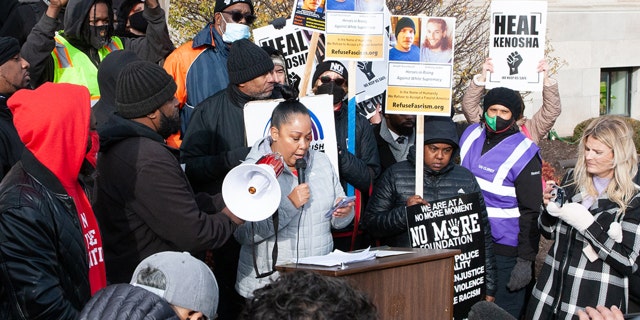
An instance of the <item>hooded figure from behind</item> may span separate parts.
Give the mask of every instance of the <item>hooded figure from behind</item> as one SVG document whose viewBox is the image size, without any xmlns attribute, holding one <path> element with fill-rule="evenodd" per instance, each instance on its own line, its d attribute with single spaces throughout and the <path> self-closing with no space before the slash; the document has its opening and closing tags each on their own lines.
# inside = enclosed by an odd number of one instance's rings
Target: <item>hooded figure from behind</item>
<svg viewBox="0 0 640 320">
<path fill-rule="evenodd" d="M 96 127 L 103 125 L 116 110 L 116 104 L 115 104 L 117 80 L 120 73 L 130 62 L 140 61 L 140 58 L 134 53 L 130 51 L 120 50 L 108 55 L 99 66 L 97 76 L 101 95 L 99 100 L 92 109 L 93 114 L 96 122 Z"/>
<path fill-rule="evenodd" d="M 14 116 L 14 123 L 26 149 L 21 159 L 9 172 L 0 185 L 0 288 L 0 313 L 10 319 L 74 319 L 93 293 L 106 286 L 105 266 L 102 255 L 102 243 L 98 226 L 84 189 L 78 178 L 87 151 L 90 110 L 87 88 L 75 85 L 47 83 L 35 90 L 19 90 L 7 102 Z"/>
</svg>

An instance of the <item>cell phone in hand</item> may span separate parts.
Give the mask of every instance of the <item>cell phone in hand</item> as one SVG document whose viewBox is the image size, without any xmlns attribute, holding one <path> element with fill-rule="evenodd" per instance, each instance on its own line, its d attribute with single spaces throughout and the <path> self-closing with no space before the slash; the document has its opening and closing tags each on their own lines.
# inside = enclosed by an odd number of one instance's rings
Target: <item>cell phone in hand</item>
<svg viewBox="0 0 640 320">
<path fill-rule="evenodd" d="M 354 201 L 355 201 L 356 197 L 354 196 L 350 196 L 344 198 L 334 205 L 325 215 L 326 218 L 329 218 L 336 209 L 341 208 L 348 206 L 348 204 Z"/>
<path fill-rule="evenodd" d="M 563 188 L 553 184 L 552 188 L 553 188 L 550 193 L 551 193 L 551 201 L 555 202 L 558 207 L 562 207 L 566 196 L 565 190 Z"/>
</svg>

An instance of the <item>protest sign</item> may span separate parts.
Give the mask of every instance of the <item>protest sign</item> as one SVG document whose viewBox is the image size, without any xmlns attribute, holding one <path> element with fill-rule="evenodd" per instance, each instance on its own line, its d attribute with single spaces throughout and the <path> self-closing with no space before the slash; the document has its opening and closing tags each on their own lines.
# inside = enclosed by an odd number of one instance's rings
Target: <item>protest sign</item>
<svg viewBox="0 0 640 320">
<path fill-rule="evenodd" d="M 450 249 L 460 249 L 461 253 L 455 256 L 454 273 L 454 319 L 465 319 L 472 305 L 481 300 L 486 293 L 485 276 L 485 253 L 484 228 L 480 214 L 483 209 L 479 205 L 480 193 L 462 194 L 455 197 L 433 201 L 428 205 L 418 205 L 407 207 L 407 223 L 409 236 L 413 248 Z"/>
<path fill-rule="evenodd" d="M 312 141 L 310 145 L 310 150 L 314 150 L 326 153 L 330 160 L 337 175 L 338 173 L 338 161 L 335 126 L 332 102 L 332 96 L 328 95 L 320 95 L 316 96 L 301 97 L 299 101 L 309 109 L 312 125 Z M 269 130 L 271 126 L 271 114 L 281 99 L 276 100 L 265 100 L 253 101 L 246 104 L 244 108 L 244 118 L 248 145 L 252 146 L 260 139 L 270 134 Z"/>
<path fill-rule="evenodd" d="M 404 114 L 450 116 L 451 112 L 451 103 L 453 68 L 455 24 L 455 19 L 446 17 L 427 17 L 391 16 L 391 23 L 392 28 L 389 54 L 388 71 L 388 86 L 385 112 L 392 114 Z"/>
<path fill-rule="evenodd" d="M 493 61 L 493 72 L 487 74 L 486 88 L 506 87 L 519 91 L 541 91 L 543 84 L 543 73 L 538 73 L 537 66 L 540 60 L 544 59 L 547 7 L 547 1 L 492 1 L 491 6 L 491 15 L 489 49 L 489 55 Z"/>
<path fill-rule="evenodd" d="M 310 48 L 310 33 L 297 26 L 293 26 L 288 20 L 287 23 L 282 29 L 277 29 L 270 25 L 253 30 L 254 42 L 259 46 L 270 46 L 282 52 L 286 61 L 287 76 L 290 85 L 300 90 L 302 81 L 304 75 Z M 311 56 L 313 61 L 313 53 Z"/>
<path fill-rule="evenodd" d="M 292 16 L 293 24 L 312 31 L 325 32 L 325 15 L 324 0 L 295 0 L 292 12 Z"/>
</svg>

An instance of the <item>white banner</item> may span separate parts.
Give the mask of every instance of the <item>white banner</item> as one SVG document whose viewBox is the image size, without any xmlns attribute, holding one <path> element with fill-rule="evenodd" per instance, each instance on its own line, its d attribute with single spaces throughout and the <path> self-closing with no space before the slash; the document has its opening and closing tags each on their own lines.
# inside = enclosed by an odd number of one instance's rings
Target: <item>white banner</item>
<svg viewBox="0 0 640 320">
<path fill-rule="evenodd" d="M 323 152 L 327 154 L 337 175 L 338 173 L 338 159 L 332 96 L 330 95 L 319 95 L 315 96 L 309 96 L 300 98 L 300 102 L 309 109 L 312 123 L 312 141 L 309 149 Z M 274 109 L 281 100 L 265 100 L 253 101 L 246 104 L 244 108 L 244 118 L 248 144 L 252 147 L 255 142 L 269 134 L 269 130 L 271 126 L 271 115 Z"/>
</svg>

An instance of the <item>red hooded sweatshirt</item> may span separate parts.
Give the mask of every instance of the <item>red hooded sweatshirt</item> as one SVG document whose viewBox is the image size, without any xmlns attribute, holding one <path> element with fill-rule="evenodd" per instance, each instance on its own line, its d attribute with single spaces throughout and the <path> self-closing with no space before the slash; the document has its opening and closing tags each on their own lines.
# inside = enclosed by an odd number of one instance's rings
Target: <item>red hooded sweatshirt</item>
<svg viewBox="0 0 640 320">
<path fill-rule="evenodd" d="M 19 90 L 8 101 L 8 106 L 13 113 L 15 126 L 20 137 L 27 149 L 35 155 L 36 159 L 40 162 L 56 176 L 68 194 L 73 198 L 82 230 L 88 255 L 89 267 L 89 278 L 92 294 L 106 286 L 106 277 L 101 238 L 99 228 L 90 203 L 78 179 L 81 166 L 87 153 L 87 149 L 90 115 L 90 96 L 87 87 L 69 84 L 62 84 L 46 83 L 34 90 Z"/>
</svg>

